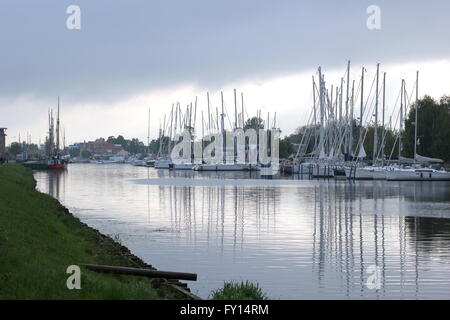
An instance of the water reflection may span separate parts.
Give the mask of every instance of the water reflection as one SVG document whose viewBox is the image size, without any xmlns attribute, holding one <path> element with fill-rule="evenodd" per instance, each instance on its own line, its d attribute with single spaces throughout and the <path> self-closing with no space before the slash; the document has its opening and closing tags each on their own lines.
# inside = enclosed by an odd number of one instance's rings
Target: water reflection
<svg viewBox="0 0 450 320">
<path fill-rule="evenodd" d="M 305 181 L 274 185 L 269 184 L 245 185 L 221 184 L 219 180 L 236 179 L 255 179 L 247 173 L 201 173 L 161 171 L 124 165 L 99 166 L 93 165 L 72 165 L 67 172 L 47 172 L 35 173 L 39 189 L 59 199 L 83 221 L 107 234 L 119 235 L 122 242 L 145 260 L 162 269 L 198 272 L 199 281 L 190 285 L 194 292 L 206 298 L 211 290 L 221 286 L 224 280 L 257 280 L 272 298 L 316 298 L 320 299 L 373 298 L 450 298 L 450 184 L 443 182 L 432 183 L 426 182 L 413 183 L 389 182 Z M 156 179 L 208 179 L 212 184 L 189 186 L 189 183 L 156 185 Z M 370 289 L 368 282 L 373 274 L 374 267 L 379 289 Z M 136 183 L 140 178 L 153 183 Z"/>
</svg>

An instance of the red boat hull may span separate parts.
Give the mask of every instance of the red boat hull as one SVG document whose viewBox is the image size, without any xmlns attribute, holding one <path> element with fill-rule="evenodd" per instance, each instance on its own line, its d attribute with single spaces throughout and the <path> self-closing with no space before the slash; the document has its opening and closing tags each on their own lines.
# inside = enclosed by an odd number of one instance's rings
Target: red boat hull
<svg viewBox="0 0 450 320">
<path fill-rule="evenodd" d="M 54 164 L 48 165 L 48 169 L 66 169 L 67 167 L 65 163 L 61 163 L 59 164 Z"/>
</svg>

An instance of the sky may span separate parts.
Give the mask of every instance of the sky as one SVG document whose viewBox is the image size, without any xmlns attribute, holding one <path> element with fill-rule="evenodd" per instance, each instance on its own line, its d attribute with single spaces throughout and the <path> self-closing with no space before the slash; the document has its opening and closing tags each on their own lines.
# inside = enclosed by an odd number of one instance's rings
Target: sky
<svg viewBox="0 0 450 320">
<path fill-rule="evenodd" d="M 232 122 L 234 105 L 233 88 L 244 93 L 246 111 L 251 117 L 261 108 L 264 118 L 277 114 L 277 124 L 285 136 L 307 122 L 312 105 L 312 76 L 317 75 L 317 67 L 322 66 L 328 86 L 340 84 L 340 78 L 345 74 L 347 61 L 351 60 L 351 79 L 359 83 L 362 66 L 366 67 L 366 93 L 370 89 L 378 62 L 382 73 L 387 72 L 387 114 L 395 115 L 394 107 L 402 78 L 406 79 L 408 91 L 413 89 L 416 70 L 420 71 L 420 96 L 427 94 L 437 98 L 450 93 L 450 44 L 448 40 L 450 2 L 446 0 L 415 1 L 397 0 L 321 0 L 317 1 L 199 0 L 184 1 L 92 0 L 1 0 L 0 5 L 0 127 L 8 127 L 7 144 L 30 135 L 33 142 L 45 140 L 48 108 L 56 108 L 58 95 L 61 102 L 61 121 L 66 133 L 66 144 L 103 137 L 122 135 L 147 141 L 147 116 L 150 107 L 151 138 L 156 138 L 160 121 L 176 101 L 184 106 L 198 98 L 199 108 L 206 110 L 206 92 L 210 92 L 212 108 L 220 107 L 220 90 L 224 92 L 226 106 L 230 117 L 227 121 Z M 367 8 L 373 4 L 380 8 L 381 30 L 369 30 Z M 80 7 L 80 29 L 68 30 L 66 22 L 70 15 L 66 11 L 71 4 Z"/>
</svg>

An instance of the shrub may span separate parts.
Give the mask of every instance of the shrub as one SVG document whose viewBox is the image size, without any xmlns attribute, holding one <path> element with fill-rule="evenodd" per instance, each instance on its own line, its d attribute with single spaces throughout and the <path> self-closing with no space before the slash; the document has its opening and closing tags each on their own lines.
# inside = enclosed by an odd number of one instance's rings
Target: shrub
<svg viewBox="0 0 450 320">
<path fill-rule="evenodd" d="M 247 281 L 238 283 L 230 282 L 225 282 L 223 288 L 216 290 L 212 291 L 212 299 L 215 300 L 266 300 L 268 299 L 266 295 L 259 286 L 259 284 Z"/>
</svg>

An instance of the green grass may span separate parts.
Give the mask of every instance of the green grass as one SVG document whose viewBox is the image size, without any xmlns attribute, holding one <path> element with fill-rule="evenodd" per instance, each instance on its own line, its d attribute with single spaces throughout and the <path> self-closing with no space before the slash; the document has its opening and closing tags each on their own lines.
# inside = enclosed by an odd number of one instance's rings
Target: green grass
<svg viewBox="0 0 450 320">
<path fill-rule="evenodd" d="M 244 282 L 237 283 L 231 282 L 225 282 L 223 288 L 216 290 L 212 292 L 212 299 L 215 300 L 266 300 L 268 299 L 266 295 L 259 286 L 258 282 L 255 284 L 248 281 Z"/>
<path fill-rule="evenodd" d="M 35 190 L 35 182 L 30 170 L 15 163 L 0 167 L 0 299 L 166 299 L 177 298 L 167 289 L 154 289 L 147 278 L 96 273 L 85 269 L 81 264 L 96 264 L 130 266 L 134 267 L 138 264 L 145 266 L 143 262 L 130 254 L 128 250 L 107 237 L 88 227 L 73 216 L 53 198 Z M 80 265 L 81 269 L 81 290 L 69 290 L 66 286 L 66 280 L 70 275 L 65 273 L 68 265 Z"/>
</svg>

